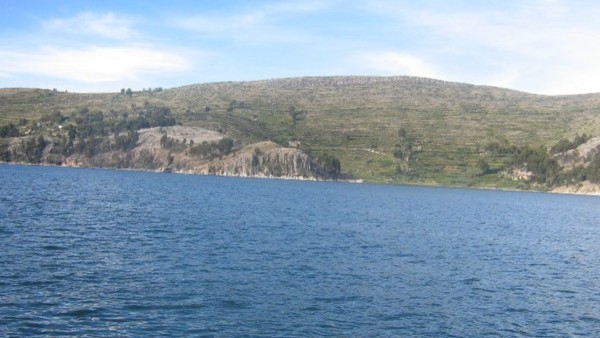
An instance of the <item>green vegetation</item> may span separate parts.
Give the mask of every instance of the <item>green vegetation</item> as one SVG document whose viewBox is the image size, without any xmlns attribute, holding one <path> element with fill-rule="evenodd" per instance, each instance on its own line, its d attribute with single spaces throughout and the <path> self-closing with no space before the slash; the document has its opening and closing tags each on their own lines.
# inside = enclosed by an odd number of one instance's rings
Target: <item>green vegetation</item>
<svg viewBox="0 0 600 338">
<path fill-rule="evenodd" d="M 113 150 L 129 151 L 135 147 L 138 139 L 137 130 L 145 128 L 176 125 L 176 122 L 169 108 L 152 106 L 148 106 L 128 112 L 114 112 L 91 111 L 86 107 L 68 116 L 64 116 L 61 112 L 55 111 L 48 114 L 41 114 L 40 119 L 29 122 L 22 120 L 19 127 L 12 123 L 0 127 L 0 137 L 6 138 L 26 136 L 12 152 L 8 150 L 6 144 L 2 153 L 2 161 L 11 162 L 41 163 L 44 151 L 48 149 L 49 155 L 48 162 L 52 164 L 61 164 L 61 158 L 74 154 L 83 154 L 88 157 Z M 48 137 L 51 141 L 47 142 L 44 137 Z"/>
<path fill-rule="evenodd" d="M 189 151 L 190 155 L 204 159 L 212 159 L 216 157 L 221 157 L 226 156 L 230 154 L 234 146 L 234 140 L 230 138 L 224 138 L 216 142 L 209 142 L 211 143 L 205 141 L 200 144 L 192 146 Z"/>
<path fill-rule="evenodd" d="M 115 149 L 126 151 L 134 149 L 139 128 L 179 125 L 204 128 L 226 134 L 232 144 L 202 143 L 165 138 L 159 146 L 166 151 L 186 150 L 193 158 L 219 158 L 244 145 L 269 140 L 285 146 L 291 145 L 309 155 L 331 174 L 343 174 L 373 182 L 548 189 L 556 185 L 597 179 L 595 156 L 566 169 L 555 157 L 578 147 L 600 133 L 600 95 L 544 96 L 491 87 L 477 86 L 410 77 L 307 77 L 264 81 L 200 84 L 171 89 L 149 89 L 138 92 L 124 89 L 117 93 L 77 94 L 35 89 L 0 89 L 0 154 L 3 160 L 17 160 L 7 153 L 9 140 L 16 137 L 33 138 L 36 142 L 23 146 L 23 160 L 36 160 L 37 138 L 40 134 L 47 140 L 46 153 L 49 149 L 58 154 L 96 154 Z M 148 155 L 144 155 L 148 165 L 155 163 Z"/>
<path fill-rule="evenodd" d="M 553 154 L 557 154 L 559 153 L 568 151 L 576 148 L 580 145 L 583 144 L 589 140 L 589 138 L 585 133 L 582 135 L 576 135 L 573 141 L 571 141 L 567 139 L 562 139 L 557 142 L 553 147 L 552 145 L 551 152 Z"/>
<path fill-rule="evenodd" d="M 341 174 L 341 165 L 339 159 L 338 159 L 334 156 L 330 154 L 324 154 L 320 156 L 319 156 L 317 160 L 319 164 L 325 171 L 325 172 L 334 177 L 340 174 Z"/>
<path fill-rule="evenodd" d="M 0 137 L 3 138 L 17 137 L 21 136 L 19 131 L 16 125 L 12 123 L 8 123 L 10 124 L 2 126 L 0 128 Z"/>
</svg>

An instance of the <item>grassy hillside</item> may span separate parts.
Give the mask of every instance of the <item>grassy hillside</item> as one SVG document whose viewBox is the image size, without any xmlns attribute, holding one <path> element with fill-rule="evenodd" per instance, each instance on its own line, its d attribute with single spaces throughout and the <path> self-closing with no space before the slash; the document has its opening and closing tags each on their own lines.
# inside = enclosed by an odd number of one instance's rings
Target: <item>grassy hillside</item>
<svg viewBox="0 0 600 338">
<path fill-rule="evenodd" d="M 512 186 L 518 184 L 496 172 L 506 165 L 507 155 L 502 153 L 490 153 L 488 145 L 496 143 L 504 147 L 515 146 L 544 147 L 548 150 L 561 139 L 573 139 L 577 134 L 600 135 L 600 94 L 568 96 L 546 96 L 529 94 L 511 90 L 411 77 L 307 77 L 247 82 L 199 84 L 158 91 L 134 92 L 131 97 L 120 93 L 80 94 L 34 89 L 0 89 L 0 125 L 12 123 L 24 126 L 45 116 L 59 112 L 65 117 L 100 111 L 106 116 L 115 118 L 149 107 L 168 107 L 179 124 L 216 130 L 245 143 L 269 140 L 285 145 L 291 144 L 314 156 L 327 153 L 339 158 L 343 172 L 372 182 L 403 182 L 453 185 Z M 489 166 L 482 176 L 481 162 L 483 158 Z"/>
</svg>

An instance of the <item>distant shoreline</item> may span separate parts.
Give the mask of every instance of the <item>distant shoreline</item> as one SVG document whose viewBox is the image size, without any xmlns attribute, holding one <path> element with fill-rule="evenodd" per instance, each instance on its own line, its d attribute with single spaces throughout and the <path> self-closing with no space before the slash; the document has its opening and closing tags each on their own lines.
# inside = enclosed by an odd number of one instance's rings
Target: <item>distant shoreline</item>
<svg viewBox="0 0 600 338">
<path fill-rule="evenodd" d="M 282 176 L 276 176 L 254 175 L 250 176 L 244 175 L 216 174 L 211 174 L 197 173 L 189 171 L 174 171 L 166 172 L 159 169 L 154 170 L 131 168 L 117 168 L 84 166 L 74 166 L 46 164 L 19 163 L 13 162 L 0 162 L 0 165 L 25 166 L 32 166 L 62 168 L 89 169 L 140 172 L 166 174 L 209 176 L 243 178 L 278 180 L 307 181 L 358 184 L 372 184 L 377 185 L 400 186 L 425 187 L 434 188 L 462 189 L 485 190 L 494 191 L 517 192 L 544 193 L 562 195 L 573 195 L 599 197 L 600 191 L 592 191 L 588 192 L 576 191 L 570 191 L 568 186 L 562 186 L 546 191 L 533 189 L 529 190 L 513 188 L 487 187 L 466 186 L 410 183 L 406 182 L 400 183 L 388 183 L 370 182 L 359 179 L 324 179 Z"/>
</svg>

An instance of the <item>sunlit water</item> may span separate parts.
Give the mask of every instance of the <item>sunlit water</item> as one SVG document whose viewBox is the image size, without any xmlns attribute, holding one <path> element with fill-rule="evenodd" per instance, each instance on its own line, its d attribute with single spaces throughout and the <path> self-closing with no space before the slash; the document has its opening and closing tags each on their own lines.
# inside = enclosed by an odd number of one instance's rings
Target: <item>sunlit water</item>
<svg viewBox="0 0 600 338">
<path fill-rule="evenodd" d="M 532 193 L 227 178 L 84 169 L 49 168 L 0 165 L 0 336 L 64 335 L 171 336 L 457 336 L 600 336 L 600 198 Z"/>
</svg>

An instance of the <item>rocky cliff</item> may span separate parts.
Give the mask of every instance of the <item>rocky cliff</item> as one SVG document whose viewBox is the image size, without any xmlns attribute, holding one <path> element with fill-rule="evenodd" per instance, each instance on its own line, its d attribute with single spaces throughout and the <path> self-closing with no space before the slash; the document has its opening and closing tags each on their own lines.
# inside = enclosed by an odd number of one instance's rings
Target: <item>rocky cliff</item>
<svg viewBox="0 0 600 338">
<path fill-rule="evenodd" d="M 122 135 L 115 135 L 98 140 L 94 146 L 85 145 L 85 150 L 70 154 L 63 154 L 59 140 L 44 138 L 34 140 L 27 138 L 13 138 L 8 149 L 12 162 L 48 164 L 75 167 L 94 167 L 147 170 L 180 173 L 248 177 L 260 177 L 317 180 L 328 180 L 336 178 L 336 173 L 327 172 L 312 158 L 299 149 L 283 147 L 270 141 L 256 143 L 244 146 L 220 133 L 200 128 L 176 126 L 140 129 L 137 133 L 126 136 L 131 140 L 136 140 L 129 149 L 123 149 L 116 146 Z"/>
<path fill-rule="evenodd" d="M 325 172 L 314 160 L 298 149 L 280 147 L 272 142 L 262 142 L 246 147 L 232 157 L 219 161 L 214 161 L 208 164 L 208 168 L 201 171 L 203 173 L 232 176 L 253 177 L 270 177 L 300 179 L 312 179 L 317 180 L 330 179 L 332 176 Z"/>
</svg>

